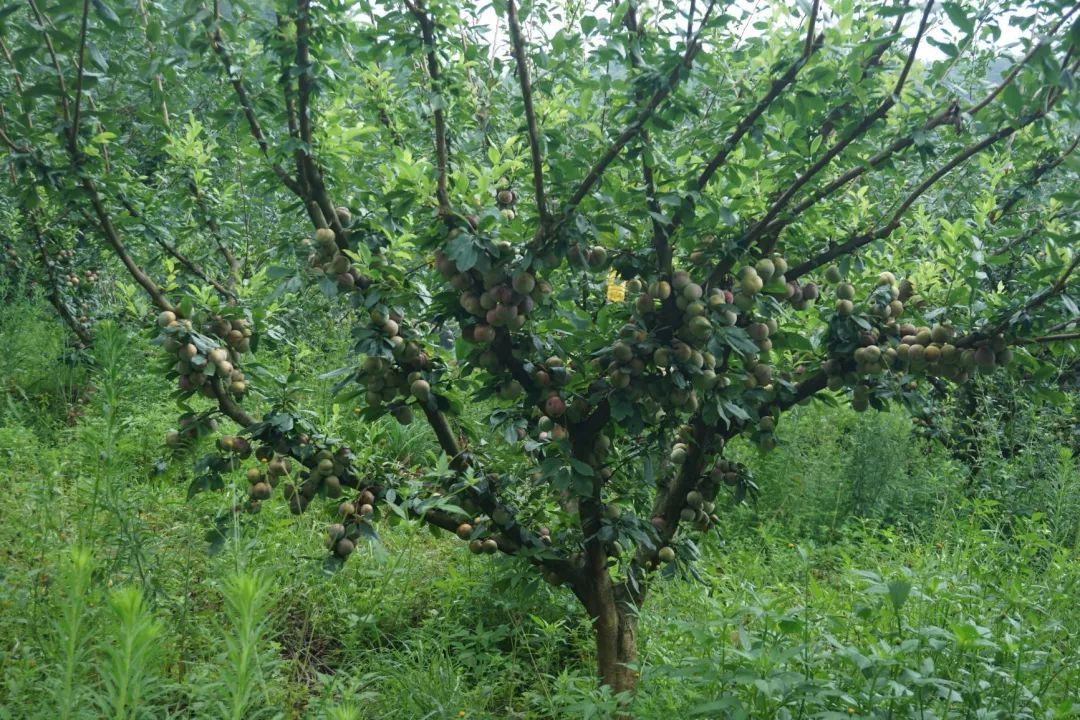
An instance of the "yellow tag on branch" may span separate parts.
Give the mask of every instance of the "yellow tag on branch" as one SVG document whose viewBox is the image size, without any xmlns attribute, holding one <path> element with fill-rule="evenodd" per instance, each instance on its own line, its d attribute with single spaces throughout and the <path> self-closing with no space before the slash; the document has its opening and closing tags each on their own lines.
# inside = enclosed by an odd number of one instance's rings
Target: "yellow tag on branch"
<svg viewBox="0 0 1080 720">
<path fill-rule="evenodd" d="M 607 300 L 611 302 L 620 302 L 624 300 L 626 296 L 626 288 L 625 283 L 618 282 L 618 278 L 615 271 L 611 270 L 608 275 L 607 282 L 607 291 L 606 289 Z"/>
</svg>

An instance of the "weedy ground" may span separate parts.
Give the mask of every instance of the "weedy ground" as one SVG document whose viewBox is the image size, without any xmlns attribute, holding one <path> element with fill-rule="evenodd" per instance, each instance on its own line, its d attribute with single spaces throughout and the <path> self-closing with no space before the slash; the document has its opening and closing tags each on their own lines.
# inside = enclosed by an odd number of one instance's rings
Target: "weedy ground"
<svg viewBox="0 0 1080 720">
<path fill-rule="evenodd" d="M 100 327 L 92 366 L 66 353 L 60 329 L 40 303 L 8 303 L 0 313 L 0 554 L 0 718 L 607 718 L 618 704 L 594 686 L 590 629 L 568 593 L 537 582 L 510 560 L 471 556 L 460 543 L 415 525 L 380 526 L 381 544 L 362 547 L 339 574 L 324 574 L 321 535 L 330 509 L 295 517 L 272 501 L 256 517 L 231 513 L 228 493 L 187 496 L 188 463 L 163 464 L 161 441 L 175 411 L 165 389 L 146 369 L 153 353 L 143 338 Z M 1080 716 L 1080 551 L 1080 478 L 1073 439 L 1048 431 L 1075 422 L 1075 408 L 1035 409 L 1007 419 L 990 400 L 999 389 L 988 389 L 977 427 L 978 466 L 958 462 L 941 443 L 919 439 L 902 411 L 884 416 L 811 405 L 782 427 L 784 445 L 763 459 L 743 446 L 733 451 L 752 464 L 762 491 L 755 504 L 728 507 L 718 530 L 702 540 L 698 578 L 660 577 L 641 619 L 641 687 L 628 710 L 636 718 L 1055 718 Z M 384 447 L 420 463 L 433 450 L 421 428 L 362 427 L 317 384 L 310 387 L 324 421 L 375 460 Z M 288 362 L 344 348 L 294 347 Z"/>
</svg>

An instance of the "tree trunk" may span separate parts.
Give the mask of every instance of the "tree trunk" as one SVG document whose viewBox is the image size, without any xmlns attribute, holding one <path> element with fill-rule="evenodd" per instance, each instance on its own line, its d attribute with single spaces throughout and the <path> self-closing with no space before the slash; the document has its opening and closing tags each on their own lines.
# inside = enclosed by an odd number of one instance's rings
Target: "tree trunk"
<svg viewBox="0 0 1080 720">
<path fill-rule="evenodd" d="M 637 671 L 626 666 L 637 659 L 636 633 L 637 618 L 635 613 L 621 610 L 616 606 L 611 614 L 599 616 L 594 620 L 594 629 L 597 651 L 598 667 L 601 683 L 609 687 L 613 693 L 632 692 L 636 690 L 639 678 Z"/>
<path fill-rule="evenodd" d="M 635 692 L 638 682 L 638 673 L 626 665 L 635 661 L 637 657 L 636 630 L 637 618 L 637 607 L 623 587 L 615 587 L 606 570 L 601 577 L 595 577 L 586 606 L 592 619 L 597 652 L 597 667 L 601 684 L 609 687 L 613 693 Z"/>
</svg>

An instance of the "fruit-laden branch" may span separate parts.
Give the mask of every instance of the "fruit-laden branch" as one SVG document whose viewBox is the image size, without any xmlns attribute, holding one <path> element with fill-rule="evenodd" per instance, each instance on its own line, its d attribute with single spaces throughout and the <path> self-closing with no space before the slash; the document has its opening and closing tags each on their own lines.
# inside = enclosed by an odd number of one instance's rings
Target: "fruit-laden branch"
<svg viewBox="0 0 1080 720">
<path fill-rule="evenodd" d="M 427 72 L 431 83 L 432 96 L 437 99 L 433 110 L 437 169 L 437 187 L 436 192 L 440 215 L 448 216 L 450 212 L 450 203 L 448 191 L 449 156 L 446 121 L 442 98 L 443 90 L 434 31 L 434 22 L 421 2 L 405 1 L 407 7 L 419 24 L 426 57 Z"/>
<path fill-rule="evenodd" d="M 192 260 L 184 255 L 174 246 L 159 234 L 157 229 L 145 222 L 141 223 L 155 243 L 169 255 L 178 261 L 194 275 L 203 281 L 211 285 L 219 294 L 228 299 L 235 299 L 235 294 L 221 283 L 210 276 Z M 121 196 L 119 200 L 121 204 L 133 219 L 142 221 L 142 217 L 126 197 Z"/>
<path fill-rule="evenodd" d="M 689 422 L 692 432 L 686 458 L 666 489 L 658 493 L 651 512 L 651 518 L 661 546 L 668 544 L 675 535 L 682 521 L 682 512 L 687 506 L 687 495 L 698 488 L 711 454 L 721 451 L 727 440 L 735 437 L 745 430 L 747 424 L 734 421 L 729 422 L 726 427 L 707 423 L 699 410 Z M 793 392 L 763 404 L 757 411 L 759 418 L 782 412 L 827 388 L 827 375 L 823 372 L 819 372 L 798 385 Z M 657 549 L 641 548 L 635 556 L 630 570 L 635 582 L 626 586 L 626 590 L 638 606 L 642 604 L 646 591 L 643 569 L 657 558 Z"/>
<path fill-rule="evenodd" d="M 670 72 L 664 82 L 653 94 L 645 105 L 591 168 L 570 197 L 566 209 L 568 213 L 573 211 L 589 193 L 612 162 L 617 158 L 624 148 L 644 130 L 645 125 L 663 103 L 674 91 L 692 66 L 695 57 L 701 49 L 701 36 L 710 18 L 715 5 L 714 0 L 708 6 L 699 26 L 697 34 L 689 43 L 680 60 Z"/>
<path fill-rule="evenodd" d="M 653 234 L 652 244 L 657 256 L 657 267 L 662 276 L 670 275 L 672 268 L 672 254 L 667 229 L 661 219 L 662 215 L 656 192 L 655 174 L 647 153 L 643 151 L 640 155 L 642 173 L 647 207 L 649 211 Z M 640 71 L 644 65 L 639 46 L 645 30 L 638 24 L 636 0 L 631 0 L 624 16 L 624 23 L 631 34 L 631 62 L 634 68 Z M 688 21 L 687 42 L 692 39 L 693 4 Z M 649 133 L 643 129 L 641 137 L 643 145 L 647 147 L 649 143 Z"/>
<path fill-rule="evenodd" d="M 487 478 L 472 486 L 471 500 L 486 514 L 499 529 L 504 538 L 499 544 L 499 550 L 508 554 L 515 554 L 522 550 L 528 550 L 536 553 L 528 559 L 555 573 L 562 579 L 576 586 L 580 585 L 580 577 L 573 565 L 565 560 L 552 557 L 540 557 L 546 546 L 539 536 L 533 533 L 517 522 L 513 512 L 498 501 L 491 481 Z M 472 471 L 482 475 L 481 469 L 475 466 L 472 457 L 461 446 L 445 414 L 422 403 L 425 415 L 436 436 L 441 448 L 448 458 L 452 469 L 460 476 Z M 421 514 L 422 519 L 454 533 L 461 526 L 461 519 L 447 514 L 428 510 Z M 507 521 L 499 523 L 497 519 L 504 516 Z"/>
<path fill-rule="evenodd" d="M 93 345 L 93 339 L 88 330 L 71 312 L 59 292 L 59 283 L 56 277 L 46 250 L 46 242 L 39 224 L 33 211 L 22 212 L 34 234 L 40 264 L 46 274 L 46 294 L 49 301 L 54 307 L 65 323 L 77 337 L 83 345 L 87 346 Z"/>
<path fill-rule="evenodd" d="M 257 117 L 239 72 L 233 61 L 225 43 L 220 28 L 220 0 L 215 0 L 213 27 L 209 42 L 222 64 L 248 125 L 250 134 L 256 142 L 261 153 L 270 164 L 274 172 L 288 189 L 301 199 L 306 201 L 306 197 L 297 181 L 291 177 L 280 164 L 270 158 L 268 142 Z"/>
<path fill-rule="evenodd" d="M 788 281 L 792 281 L 840 256 L 848 254 L 872 242 L 886 238 L 899 227 L 904 216 L 917 199 L 947 174 L 973 156 L 1033 123 L 1045 115 L 1049 106 L 1032 114 L 1016 125 L 1008 125 L 979 141 L 968 146 L 924 180 L 905 198 L 886 223 L 867 232 L 853 234 L 845 242 L 832 246 L 823 252 L 793 268 L 786 275 Z"/>
<path fill-rule="evenodd" d="M 761 218 L 753 223 L 735 243 L 736 252 L 747 251 L 760 236 L 772 220 L 778 216 L 796 194 L 811 180 L 823 170 L 853 142 L 867 133 L 880 120 L 884 119 L 899 100 L 910 73 L 918 48 L 927 28 L 931 11 L 934 6 L 934 0 L 927 1 L 909 52 L 899 76 L 891 91 L 879 104 L 842 138 L 835 143 L 815 162 L 793 181 L 772 204 Z M 709 282 L 714 283 L 730 270 L 733 260 L 725 258 L 709 276 Z"/>
<path fill-rule="evenodd" d="M 974 109 L 984 107 L 1017 77 L 1020 69 L 1030 61 L 1037 51 L 1046 46 L 1046 39 L 1038 43 L 1016 63 L 1005 79 L 983 99 L 965 108 L 961 107 L 954 101 L 930 118 L 921 126 L 894 141 L 873 156 L 849 169 L 822 187 L 811 191 L 806 197 L 781 216 L 776 218 L 766 226 L 760 234 L 768 239 L 761 244 L 762 255 L 773 249 L 781 231 L 807 210 L 866 173 L 877 169 L 895 155 L 913 146 L 917 135 L 945 125 L 958 124 L 963 114 L 971 114 Z M 1051 36 L 1060 26 L 1060 22 L 1054 25 L 1047 37 Z"/>
<path fill-rule="evenodd" d="M 1064 292 L 1068 285 L 1070 278 L 1080 265 L 1080 252 L 1074 251 L 1074 257 L 1070 263 L 1055 280 L 1052 285 L 1031 297 L 1022 307 L 1014 311 L 1010 311 L 998 321 L 989 325 L 983 329 L 973 332 L 955 342 L 956 347 L 961 348 L 972 347 L 980 342 L 994 337 L 1002 333 L 1009 325 L 1012 319 L 1028 314 L 1044 305 L 1050 300 Z M 1050 332 L 1067 326 L 1074 319 L 1067 322 L 1063 325 L 1051 326 Z M 1080 235 L 1075 235 L 1071 238 L 1075 241 L 1080 240 Z"/>
<path fill-rule="evenodd" d="M 519 22 L 517 6 L 515 0 L 508 0 L 507 5 L 508 21 L 517 68 L 517 72 L 524 107 L 532 164 L 534 193 L 541 227 L 546 228 L 550 220 L 545 198 L 543 171 L 543 159 L 541 153 L 539 134 L 533 102 L 530 75 L 524 40 Z"/>
</svg>

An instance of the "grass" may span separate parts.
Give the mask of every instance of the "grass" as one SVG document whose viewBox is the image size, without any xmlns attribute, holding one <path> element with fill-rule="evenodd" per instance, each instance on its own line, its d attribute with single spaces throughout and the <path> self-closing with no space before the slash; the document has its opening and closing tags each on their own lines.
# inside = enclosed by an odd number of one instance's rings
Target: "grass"
<svg viewBox="0 0 1080 720">
<path fill-rule="evenodd" d="M 172 422 L 165 390 L 145 370 L 148 347 L 121 332 L 100 334 L 94 370 L 63 364 L 63 345 L 46 314 L 34 304 L 0 310 L 0 340 L 16 346 L 0 367 L 0 477 L 6 500 L 0 509 L 0 718 L 579 718 L 611 718 L 617 704 L 594 686 L 590 628 L 567 592 L 538 582 L 510 559 L 473 557 L 455 540 L 412 524 L 380 525 L 381 543 L 362 546 L 340 573 L 325 574 L 320 536 L 331 510 L 317 506 L 298 518 L 273 501 L 255 516 L 233 513 L 226 494 L 185 495 L 190 472 L 182 461 L 160 470 L 160 438 Z M 1080 569 L 1076 540 L 1080 478 L 1072 448 L 1039 442 L 1034 408 L 1018 455 L 987 454 L 976 480 L 942 445 L 914 438 L 907 418 L 809 406 L 781 426 L 784 446 L 762 459 L 748 446 L 731 450 L 754 467 L 762 493 L 756 504 L 728 508 L 717 531 L 701 543 L 700 580 L 669 578 L 656 582 L 640 623 L 642 686 L 630 710 L 635 718 L 829 718 L 1054 718 L 1080 715 L 1080 619 L 1075 612 Z M 370 456 L 423 457 L 432 446 L 421 430 L 363 426 L 325 397 L 320 404 L 336 431 Z M 77 417 L 67 415 L 75 389 L 96 387 Z M 48 353 L 26 365 L 30 347 Z"/>
</svg>

